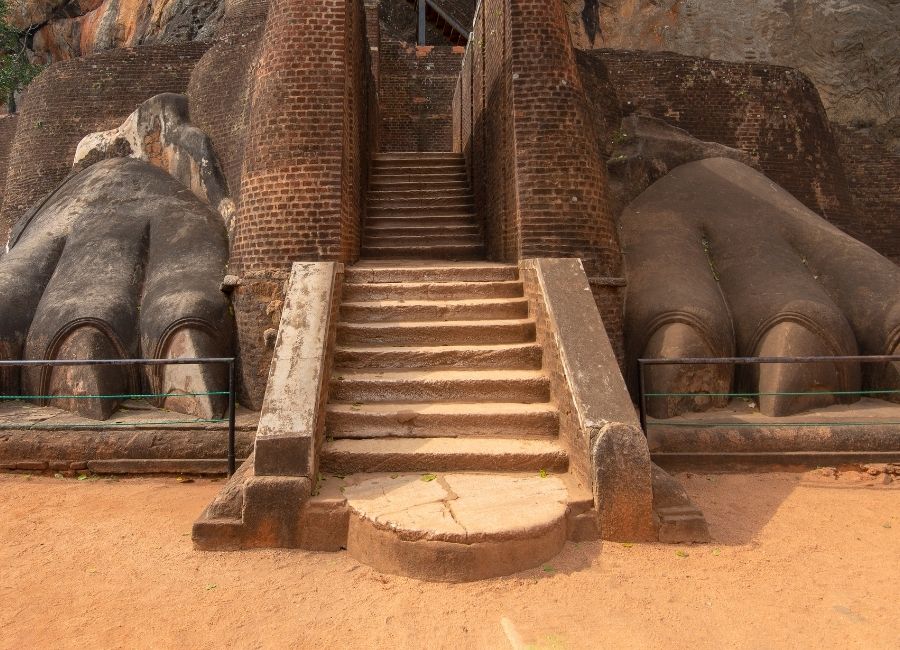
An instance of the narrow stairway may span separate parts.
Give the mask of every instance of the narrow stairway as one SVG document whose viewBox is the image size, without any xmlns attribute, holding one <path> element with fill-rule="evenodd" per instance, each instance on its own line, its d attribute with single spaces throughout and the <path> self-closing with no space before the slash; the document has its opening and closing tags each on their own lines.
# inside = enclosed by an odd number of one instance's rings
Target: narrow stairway
<svg viewBox="0 0 900 650">
<path fill-rule="evenodd" d="M 542 367 L 542 353 L 517 266 L 483 261 L 484 247 L 462 158 L 454 154 L 384 154 L 375 161 L 363 247 L 364 260 L 345 271 L 334 365 L 326 414 L 326 442 L 322 452 L 323 471 L 343 479 L 342 491 L 357 516 L 351 519 L 348 550 L 362 560 L 382 570 L 436 579 L 469 579 L 512 572 L 538 564 L 557 553 L 566 539 L 566 515 L 572 513 L 572 491 L 566 489 L 567 453 L 558 442 L 559 416 L 550 394 L 550 379 Z M 447 545 L 438 563 L 433 547 L 420 548 L 425 541 Z M 588 495 L 580 497 L 582 510 L 592 502 Z"/>
<path fill-rule="evenodd" d="M 464 158 L 458 153 L 417 153 L 413 154 L 382 154 L 375 157 L 368 196 L 368 216 L 363 235 L 362 258 L 367 259 L 418 259 L 449 260 L 484 259 L 483 237 L 475 213 L 473 196 L 469 187 Z"/>
</svg>

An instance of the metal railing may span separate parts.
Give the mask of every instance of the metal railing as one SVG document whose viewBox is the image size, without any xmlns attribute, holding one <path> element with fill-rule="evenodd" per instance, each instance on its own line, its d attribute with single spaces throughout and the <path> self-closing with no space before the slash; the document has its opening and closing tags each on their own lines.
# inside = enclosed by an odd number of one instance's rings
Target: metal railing
<svg viewBox="0 0 900 650">
<path fill-rule="evenodd" d="M 699 426 L 703 427 L 726 426 L 764 426 L 753 422 L 745 424 L 727 423 L 694 422 L 680 423 L 656 422 L 647 424 L 647 400 L 657 398 L 689 397 L 704 398 L 748 398 L 764 396 L 821 396 L 825 395 L 846 396 L 870 396 L 900 394 L 900 389 L 883 389 L 852 391 L 753 392 L 682 392 L 668 393 L 646 392 L 646 366 L 683 365 L 735 365 L 843 363 L 855 363 L 866 364 L 900 362 L 900 355 L 871 355 L 867 356 L 767 357 L 677 358 L 643 358 L 638 360 L 638 406 L 641 426 L 644 432 L 648 434 L 648 426 Z M 899 420 L 887 422 L 861 422 L 815 423 L 794 422 L 786 423 L 782 426 L 823 426 L 831 424 L 838 424 L 842 426 L 870 426 L 874 424 L 900 425 Z M 768 422 L 765 426 L 775 426 Z"/>
<path fill-rule="evenodd" d="M 227 396 L 228 400 L 225 418 L 199 418 L 191 420 L 140 421 L 120 423 L 63 424 L 41 427 L 31 424 L 28 428 L 76 429 L 81 428 L 100 429 L 127 426 L 227 423 L 228 431 L 227 453 L 228 475 L 233 475 L 236 468 L 236 443 L 235 439 L 236 417 L 236 359 L 232 357 L 217 358 L 130 359 L 78 360 L 0 360 L 0 368 L 100 366 L 159 366 L 182 365 L 206 365 L 227 364 L 228 384 L 227 390 L 198 393 L 130 393 L 103 395 L 82 394 L 62 395 L 0 395 L 0 401 L 8 401 L 66 399 L 160 399 L 176 397 Z M 0 429 L 21 428 L 21 425 L 0 425 Z"/>
</svg>

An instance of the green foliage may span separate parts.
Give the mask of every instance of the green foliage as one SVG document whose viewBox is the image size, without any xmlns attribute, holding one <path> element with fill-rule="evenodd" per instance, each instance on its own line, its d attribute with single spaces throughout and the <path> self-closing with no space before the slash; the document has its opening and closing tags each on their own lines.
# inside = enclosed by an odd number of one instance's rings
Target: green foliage
<svg viewBox="0 0 900 650">
<path fill-rule="evenodd" d="M 32 63 L 27 56 L 27 49 L 25 44 L 30 30 L 21 31 L 11 25 L 9 19 L 9 7 L 8 0 L 0 0 L 0 96 L 5 97 L 8 104 L 9 112 L 14 113 L 16 109 L 15 102 L 15 94 L 27 85 L 40 71 L 40 67 Z"/>
</svg>

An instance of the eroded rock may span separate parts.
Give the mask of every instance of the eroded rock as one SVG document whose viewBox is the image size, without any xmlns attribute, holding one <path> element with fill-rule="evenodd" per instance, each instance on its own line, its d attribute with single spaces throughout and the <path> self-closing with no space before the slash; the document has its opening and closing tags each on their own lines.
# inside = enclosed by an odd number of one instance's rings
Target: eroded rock
<svg viewBox="0 0 900 650">
<path fill-rule="evenodd" d="M 775 0 L 668 0 L 565 0 L 575 46 L 583 49 L 604 48 L 664 51 L 731 61 L 765 62 L 797 68 L 812 79 L 832 120 L 842 123 L 867 122 L 884 123 L 896 116 L 900 105 L 900 86 L 897 82 L 897 71 L 900 66 L 900 4 L 889 0 L 799 0 L 792 2 Z"/>
</svg>

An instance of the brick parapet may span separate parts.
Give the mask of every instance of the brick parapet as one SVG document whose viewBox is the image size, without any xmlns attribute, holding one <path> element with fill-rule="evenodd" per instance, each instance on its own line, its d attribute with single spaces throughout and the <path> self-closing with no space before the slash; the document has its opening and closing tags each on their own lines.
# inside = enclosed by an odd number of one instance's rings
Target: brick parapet
<svg viewBox="0 0 900 650">
<path fill-rule="evenodd" d="M 379 137 L 379 149 L 385 152 L 414 151 L 450 151 L 453 146 L 453 122 L 452 105 L 455 86 L 459 76 L 464 48 L 451 46 L 420 46 L 383 35 L 380 40 L 378 73 Z"/>
<path fill-rule="evenodd" d="M 900 157 L 864 131 L 838 125 L 833 125 L 839 152 L 847 176 L 856 214 L 853 224 L 854 236 L 900 265 Z"/>
</svg>

